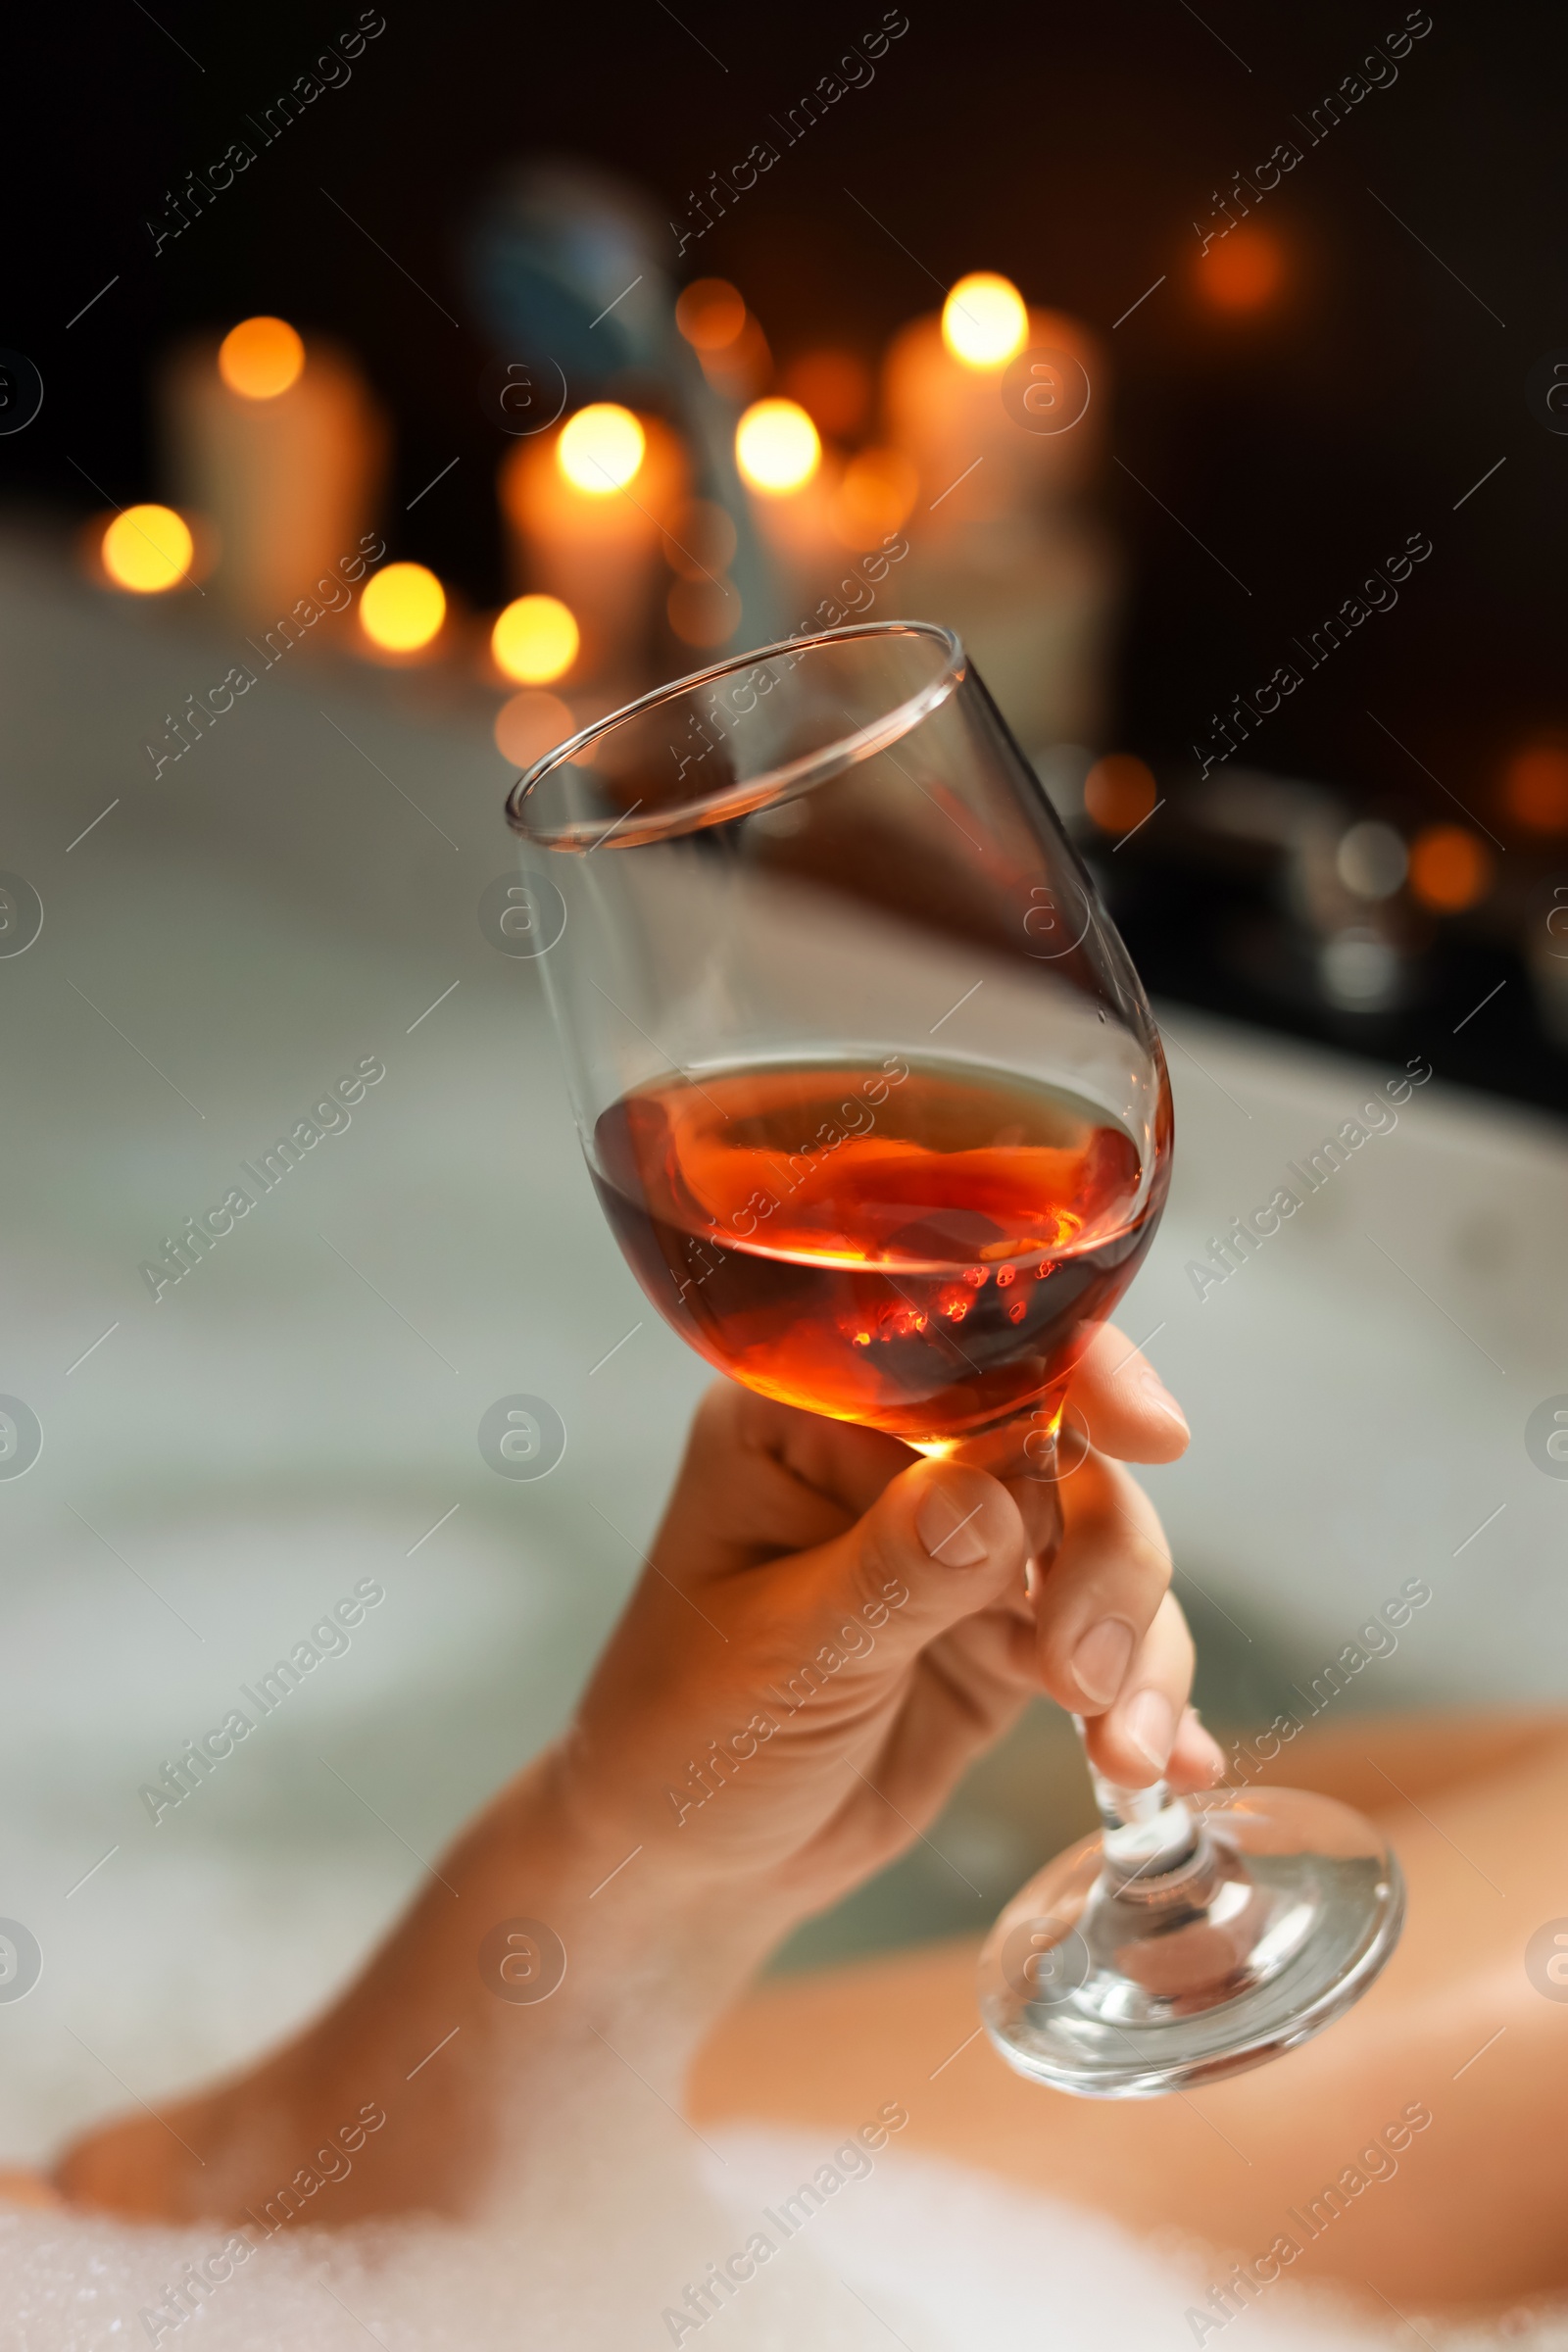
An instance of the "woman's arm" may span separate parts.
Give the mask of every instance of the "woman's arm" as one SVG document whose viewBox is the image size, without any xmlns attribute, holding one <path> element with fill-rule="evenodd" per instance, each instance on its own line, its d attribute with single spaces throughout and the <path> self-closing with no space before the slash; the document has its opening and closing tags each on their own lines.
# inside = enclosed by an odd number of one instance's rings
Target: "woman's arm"
<svg viewBox="0 0 1568 2352">
<path fill-rule="evenodd" d="M 1031 1531 L 1054 1520 L 1055 1493 L 912 1454 L 886 1436 L 810 1416 L 722 1383 L 706 1399 L 653 1554 L 564 1740 L 508 1787 L 456 1843 L 360 1979 L 316 2026 L 252 2072 L 153 2121 L 139 2117 L 85 2135 L 55 2176 L 68 2197 L 148 2216 L 255 2216 L 291 2180 L 314 2221 L 417 2208 L 471 2215 L 515 2195 L 546 2131 L 560 2147 L 573 2116 L 651 2096 L 675 2110 L 698 2044 L 782 1936 L 894 1858 L 936 1816 L 961 1773 L 1041 1688 L 1090 1719 L 1096 1756 L 1120 1781 L 1145 1784 L 1163 1768 L 1188 1788 L 1216 1778 L 1221 1757 L 1186 1705 L 1193 1650 L 1168 1588 L 1169 1560 L 1152 1507 L 1116 1459 L 1168 1460 L 1186 1446 L 1186 1424 L 1135 1348 L 1103 1331 L 1083 1358 L 1071 1394 L 1096 1448 L 1060 1490 L 1063 1540 L 1051 1570 L 1028 1591 Z"/>
</svg>

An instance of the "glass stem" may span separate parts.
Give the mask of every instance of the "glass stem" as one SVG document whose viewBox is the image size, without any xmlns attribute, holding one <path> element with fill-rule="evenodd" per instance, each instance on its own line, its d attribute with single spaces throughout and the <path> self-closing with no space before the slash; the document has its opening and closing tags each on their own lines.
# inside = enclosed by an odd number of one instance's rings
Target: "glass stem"
<svg viewBox="0 0 1568 2352">
<path fill-rule="evenodd" d="M 1086 1748 L 1085 1759 L 1103 1831 L 1103 1849 L 1107 1867 L 1118 1877 L 1148 1879 L 1190 1862 L 1201 1835 L 1187 1805 L 1178 1797 L 1173 1797 L 1163 1778 L 1143 1788 L 1130 1788 L 1110 1782 L 1089 1759 Z M 1083 1718 L 1073 1717 L 1081 1741 L 1087 1734 Z"/>
<path fill-rule="evenodd" d="M 1104 1834 L 1102 1841 L 1106 1873 L 1125 1886 L 1135 1880 L 1144 1886 L 1191 1863 L 1207 1844 L 1206 1832 L 1181 1798 L 1173 1797 L 1163 1777 L 1144 1788 L 1129 1788 L 1103 1777 L 1088 1756 L 1085 1719 L 1073 1716 Z M 954 1456 L 1004 1479 L 1023 1480 L 1051 1491 L 1084 1459 L 1082 1450 L 1065 1469 L 1060 1459 L 1059 1421 L 1032 1416 L 1029 1436 L 1020 1440 L 1017 1424 L 965 1444 Z M 1048 1522 L 1036 1528 L 1030 1589 L 1048 1572 L 1061 1536 L 1060 1492 L 1053 1494 Z"/>
</svg>

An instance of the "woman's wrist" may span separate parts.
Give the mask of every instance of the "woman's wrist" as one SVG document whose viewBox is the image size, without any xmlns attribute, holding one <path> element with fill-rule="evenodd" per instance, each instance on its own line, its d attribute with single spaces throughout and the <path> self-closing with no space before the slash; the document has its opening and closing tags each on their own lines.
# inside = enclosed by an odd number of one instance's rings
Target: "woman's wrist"
<svg viewBox="0 0 1568 2352">
<path fill-rule="evenodd" d="M 670 1832 L 640 1838 L 612 1804 L 598 1804 L 577 1779 L 566 1751 L 557 1746 L 538 1759 L 496 1802 L 442 1866 L 464 1903 L 466 1939 L 475 1945 L 475 1979 L 501 2006 L 553 2011 L 549 2039 L 629 2032 L 663 2042 L 699 2039 L 791 1923 L 780 1905 L 748 1879 L 715 1870 L 700 1852 L 673 1851 Z"/>
</svg>

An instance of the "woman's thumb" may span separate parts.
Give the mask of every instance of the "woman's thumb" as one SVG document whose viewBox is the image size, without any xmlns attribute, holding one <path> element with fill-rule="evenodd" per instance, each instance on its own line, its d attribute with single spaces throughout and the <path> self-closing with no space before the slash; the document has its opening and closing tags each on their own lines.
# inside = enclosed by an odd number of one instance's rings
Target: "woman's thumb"
<svg viewBox="0 0 1568 2352">
<path fill-rule="evenodd" d="M 1028 1546 L 1021 1513 L 1005 1487 L 984 1472 L 949 1463 L 923 1460 L 896 1477 L 854 1528 L 820 1550 L 807 1613 L 825 1641 L 854 1653 L 867 1644 L 856 1629 L 875 1631 L 884 1668 L 900 1665 L 951 1625 L 986 1606 L 1024 1571 Z"/>
</svg>

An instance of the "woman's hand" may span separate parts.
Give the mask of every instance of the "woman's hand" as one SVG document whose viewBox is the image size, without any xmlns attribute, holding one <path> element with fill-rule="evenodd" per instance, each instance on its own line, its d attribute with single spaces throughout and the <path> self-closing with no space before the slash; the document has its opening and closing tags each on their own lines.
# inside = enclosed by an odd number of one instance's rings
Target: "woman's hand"
<svg viewBox="0 0 1568 2352">
<path fill-rule="evenodd" d="M 607 2138 L 629 2162 L 650 2127 L 682 2135 L 676 2112 L 690 2055 L 758 1962 L 788 1928 L 890 1861 L 938 1812 L 963 1769 L 1041 1689 L 1092 1720 L 1091 1748 L 1112 1778 L 1141 1785 L 1165 1768 L 1180 1788 L 1217 1778 L 1221 1755 L 1186 1705 L 1192 1658 L 1156 1516 L 1118 1460 L 1171 1460 L 1188 1442 L 1181 1416 L 1136 1349 L 1107 1330 L 1090 1345 L 1068 1391 L 1068 1420 L 1094 1443 L 1071 1476 L 1008 1488 L 976 1469 L 921 1459 L 890 1438 L 776 1405 L 723 1383 L 707 1396 L 651 1559 L 564 1741 L 517 1776 L 449 1848 L 404 1918 L 325 2016 L 247 2075 L 174 2105 L 97 2128 L 65 2154 L 55 2179 L 69 2198 L 153 2218 L 217 2215 L 262 2239 L 292 2193 L 314 2223 L 420 2209 L 467 2217 L 518 2197 L 547 2148 L 546 2174 L 565 2180 L 601 2170 Z M 384 2104 L 383 2124 L 344 2180 L 332 2135 L 369 2095 Z M 1059 1497 L 1063 1540 L 1032 1598 L 1026 1561 L 1054 1536 Z"/>
<path fill-rule="evenodd" d="M 1138 1350 L 1108 1326 L 1096 1332 L 1067 1391 L 1067 1427 L 1088 1433 L 1089 1450 L 1068 1475 L 1007 1486 L 977 1469 L 918 1457 L 892 1437 L 773 1403 L 725 1382 L 709 1391 L 644 1577 L 595 1674 L 560 1761 L 562 1796 L 596 1845 L 611 1832 L 689 1891 L 709 1882 L 734 1905 L 754 1906 L 774 1935 L 884 1866 L 936 1816 L 962 1772 L 1040 1690 L 1090 1721 L 1090 1753 L 1110 1779 L 1139 1787 L 1164 1773 L 1179 1789 L 1210 1785 L 1224 1768 L 1221 1754 L 1187 1704 L 1194 1651 L 1169 1583 L 1170 1560 L 1154 1509 L 1120 1462 L 1173 1460 L 1189 1441 L 1182 1414 Z M 1043 1578 L 1030 1573 L 1031 1544 L 1047 1545 L 1060 1508 L 1061 1544 Z"/>
</svg>

